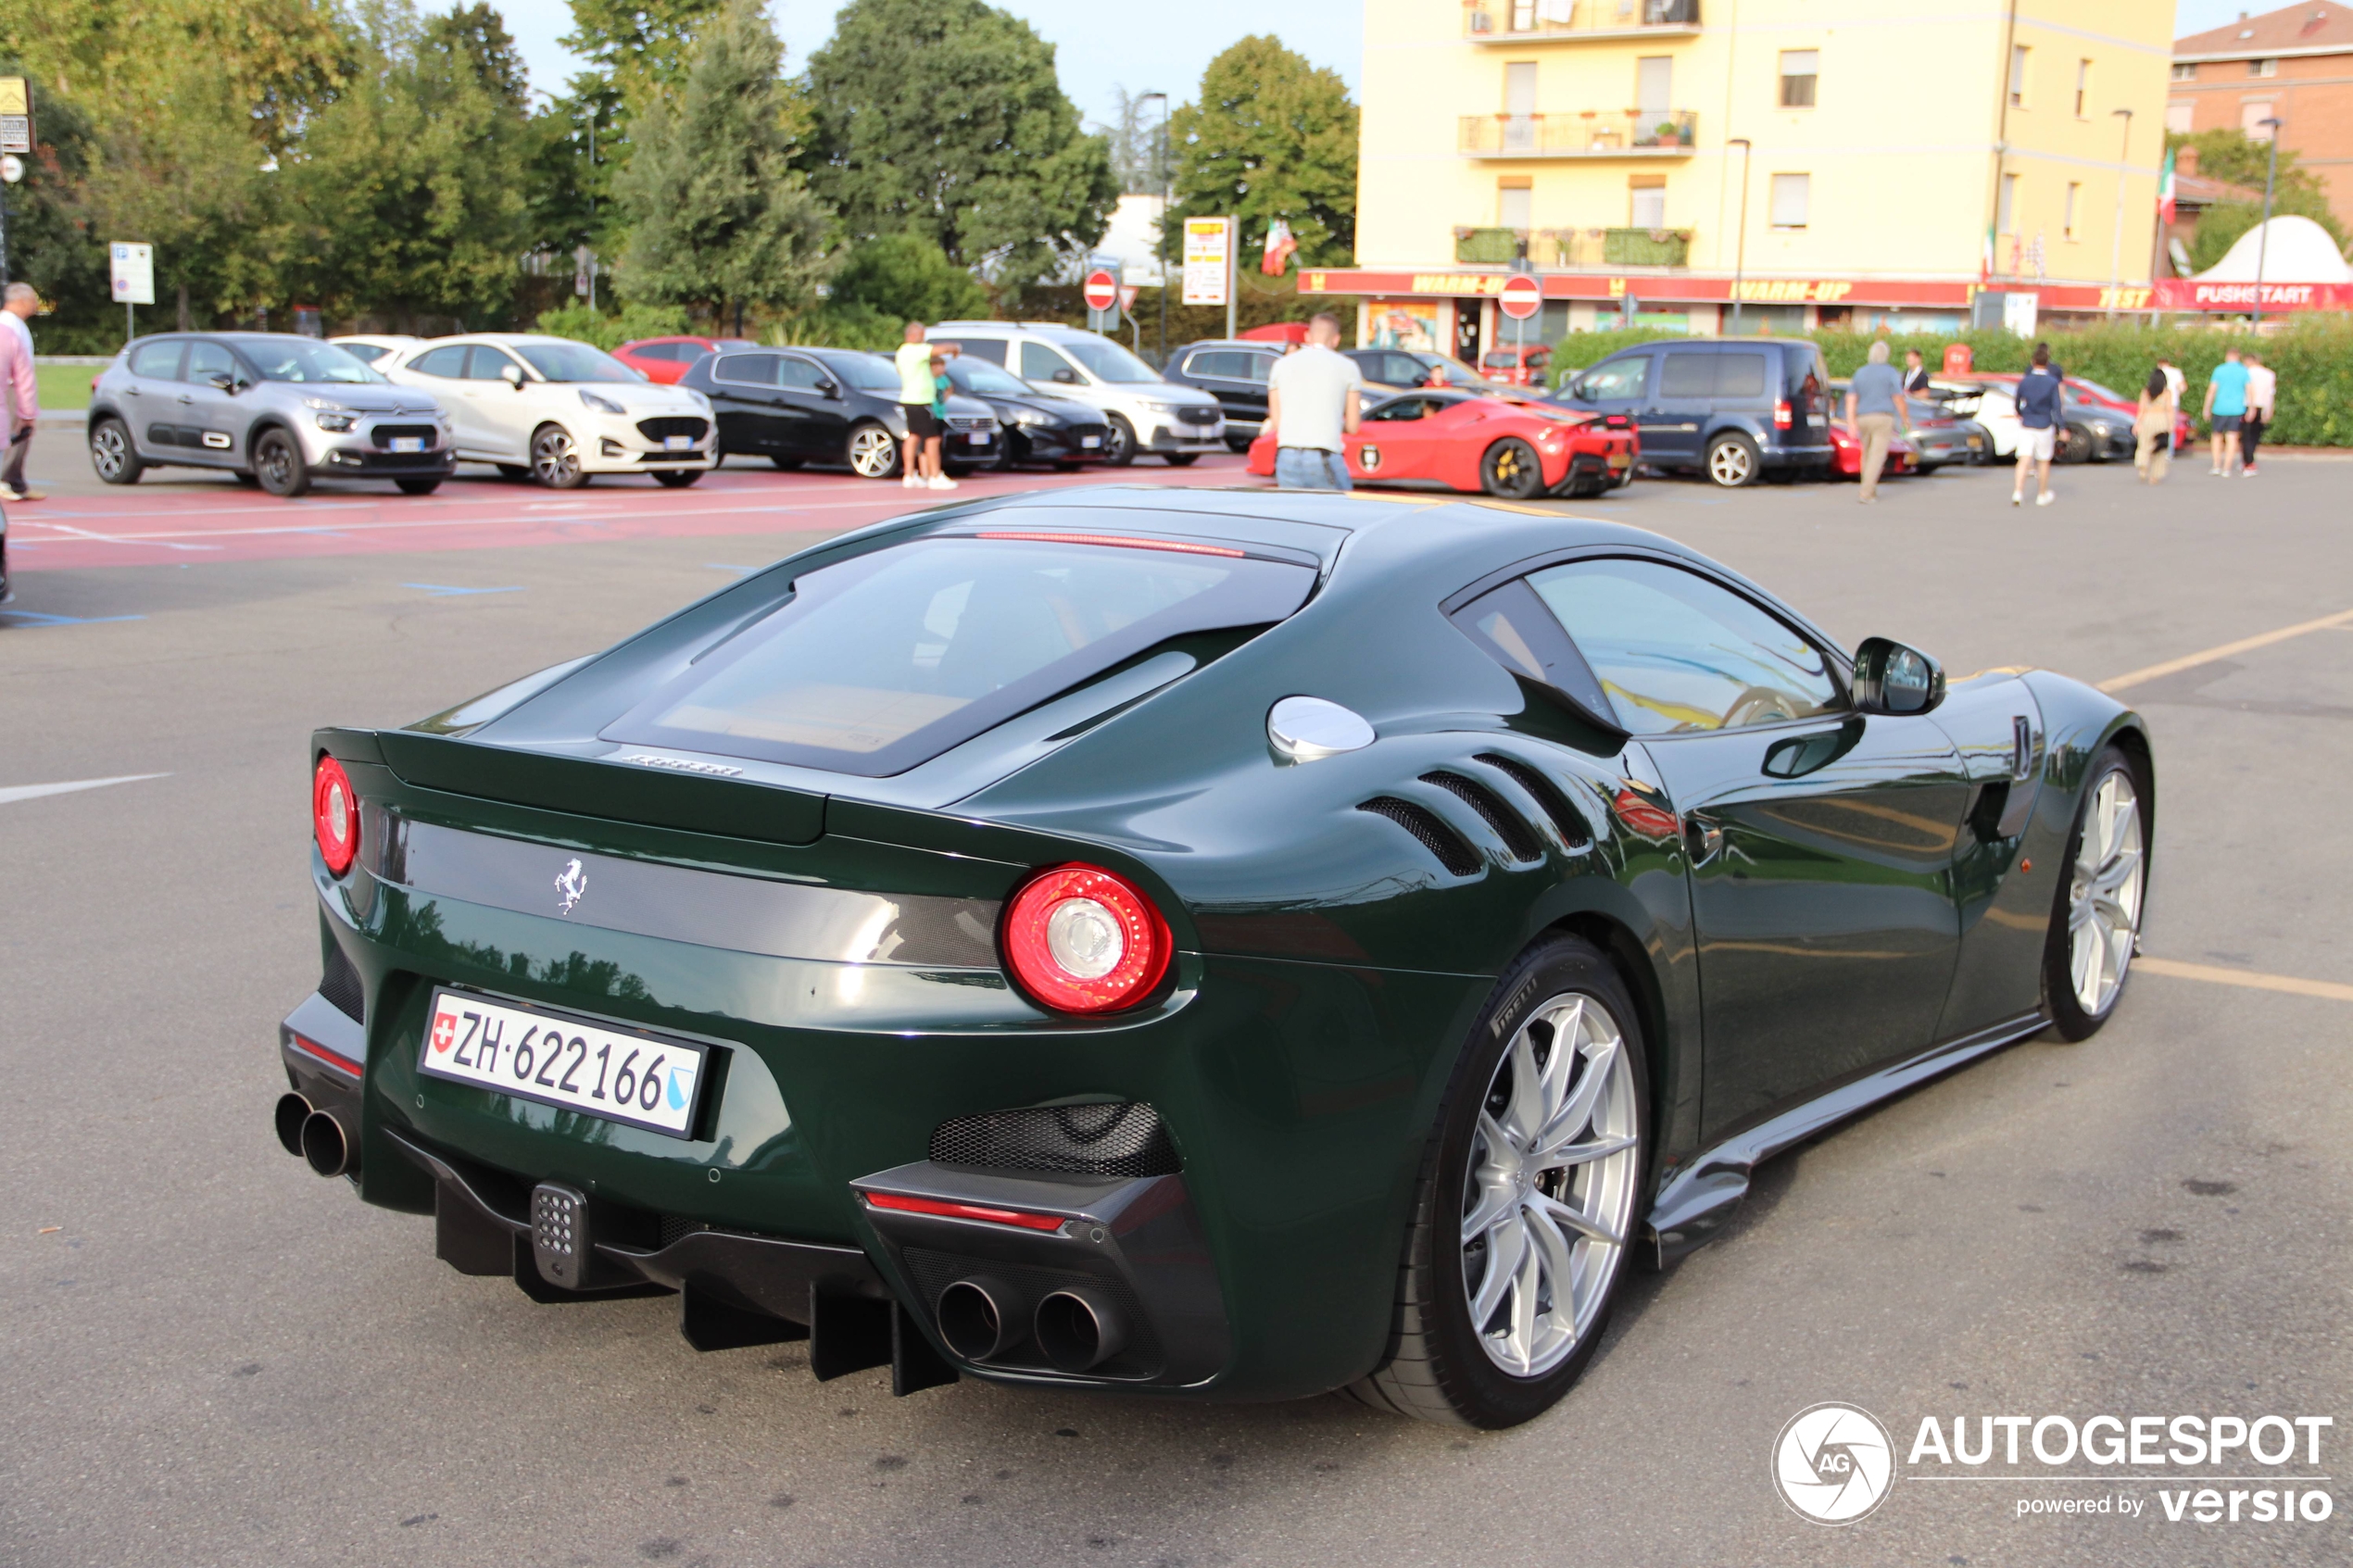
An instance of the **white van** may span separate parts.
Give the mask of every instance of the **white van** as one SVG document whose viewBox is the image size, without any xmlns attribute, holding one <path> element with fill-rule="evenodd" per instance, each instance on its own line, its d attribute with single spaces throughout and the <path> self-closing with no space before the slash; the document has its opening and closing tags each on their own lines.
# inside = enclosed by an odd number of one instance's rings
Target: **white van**
<svg viewBox="0 0 2353 1568">
<path fill-rule="evenodd" d="M 1106 415 L 1105 460 L 1123 467 L 1141 453 L 1164 458 L 1171 466 L 1189 466 L 1203 453 L 1226 450 L 1226 432 L 1222 406 L 1206 392 L 1164 382 L 1157 371 L 1109 337 L 1060 324 L 957 320 L 941 322 L 928 332 L 929 342 L 956 345 L 960 351 L 999 365 L 1041 391 L 1099 408 Z"/>
</svg>

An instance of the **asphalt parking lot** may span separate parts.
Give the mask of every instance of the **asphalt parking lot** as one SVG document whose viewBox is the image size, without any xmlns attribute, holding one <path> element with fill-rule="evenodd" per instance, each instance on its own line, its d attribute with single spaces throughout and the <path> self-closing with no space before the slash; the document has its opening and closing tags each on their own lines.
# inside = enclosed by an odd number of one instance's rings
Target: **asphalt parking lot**
<svg viewBox="0 0 2353 1568">
<path fill-rule="evenodd" d="M 1904 1482 L 1869 1520 L 1839 1531 L 1803 1523 L 1776 1496 L 1768 1455 L 1784 1422 L 1819 1400 L 1859 1403 L 1905 1438 L 1931 1414 L 2328 1415 L 2352 1442 L 2353 970 L 2343 937 L 2353 884 L 2353 545 L 2345 528 L 2353 463 L 2275 458 L 2257 481 L 2214 481 L 2195 462 L 2153 490 L 2118 468 L 2060 470 L 2057 505 L 2012 510 L 2002 471 L 1895 481 L 1867 508 L 1850 484 L 1740 491 L 1652 480 L 1577 510 L 1660 530 L 1747 571 L 1849 641 L 1886 633 L 1939 655 L 1952 672 L 2030 663 L 2121 685 L 2157 735 L 2158 808 L 2145 957 L 2113 1023 L 2082 1046 L 2045 1035 L 1982 1060 L 1767 1166 L 1730 1233 L 1671 1273 L 1640 1278 L 1591 1373 L 1555 1412 L 1518 1431 L 1469 1435 L 1378 1416 L 1341 1399 L 1231 1408 L 1045 1396 L 968 1382 L 895 1401 L 884 1372 L 813 1383 L 801 1347 L 695 1354 L 666 1299 L 550 1308 L 434 1261 L 430 1223 L 367 1209 L 275 1146 L 276 1021 L 317 982 L 304 743 L 314 723 L 397 724 L 613 638 L 812 538 L 934 497 L 831 475 L 729 469 L 686 493 L 602 483 L 569 495 L 465 479 L 423 504 L 367 486 L 283 504 L 209 478 L 106 491 L 44 431 L 53 501 L 10 508 L 19 595 L 0 630 L 0 1562 L 61 1564 L 1455 1564 L 1487 1561 L 1632 1564 L 2343 1563 L 2347 1524 L 2170 1524 L 2161 1512 L 2019 1517 L 2050 1486 Z M 1126 482 L 1254 484 L 1233 459 L 1177 473 L 1139 463 Z M 53 795 L 27 785 L 134 778 Z"/>
</svg>

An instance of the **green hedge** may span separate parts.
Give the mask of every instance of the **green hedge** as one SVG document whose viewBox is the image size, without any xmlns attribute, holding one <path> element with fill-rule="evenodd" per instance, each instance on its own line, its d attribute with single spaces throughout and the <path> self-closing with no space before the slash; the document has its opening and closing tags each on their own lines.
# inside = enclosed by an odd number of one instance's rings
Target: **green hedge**
<svg viewBox="0 0 2353 1568">
<path fill-rule="evenodd" d="M 2294 318 L 2260 341 L 2259 353 L 2280 379 L 2277 415 L 2266 433 L 2266 445 L 2353 446 L 2353 319 L 2332 316 Z M 2209 327 L 2162 327 L 2120 324 L 2044 333 L 2061 369 L 2130 395 L 2145 381 L 2160 353 L 2171 358 L 2188 379 L 2192 414 L 2201 406 L 2207 379 L 2228 347 L 2246 338 Z M 1888 337 L 1896 364 L 1907 347 L 1920 350 L 1932 369 L 1940 366 L 1948 342 L 1968 344 L 1977 370 L 2019 372 L 2028 365 L 2033 342 L 1995 328 L 1947 336 L 1922 334 Z M 1625 347 L 1683 334 L 1646 329 L 1571 333 L 1556 345 L 1551 371 L 1554 383 Z M 1821 348 L 1832 376 L 1846 377 L 1866 361 L 1871 336 L 1844 331 L 1808 333 Z"/>
</svg>

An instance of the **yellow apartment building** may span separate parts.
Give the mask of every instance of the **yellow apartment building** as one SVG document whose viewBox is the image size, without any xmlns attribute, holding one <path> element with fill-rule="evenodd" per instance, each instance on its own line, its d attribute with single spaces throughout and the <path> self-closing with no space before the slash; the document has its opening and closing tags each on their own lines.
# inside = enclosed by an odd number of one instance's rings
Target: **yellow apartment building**
<svg viewBox="0 0 2353 1568">
<path fill-rule="evenodd" d="M 1304 291 L 1365 295 L 1360 341 L 1432 347 L 1471 360 L 1522 331 L 1498 312 L 1495 296 L 1515 269 L 1537 273 L 1545 307 L 1524 329 L 1530 342 L 1624 319 L 1705 333 L 1731 331 L 1736 280 L 1743 332 L 1837 326 L 1946 331 L 1963 323 L 1981 287 L 2035 293 L 2043 316 L 2147 307 L 2171 49 L 2171 6 L 2153 0 L 1365 0 L 1356 267 L 1304 273 Z"/>
</svg>

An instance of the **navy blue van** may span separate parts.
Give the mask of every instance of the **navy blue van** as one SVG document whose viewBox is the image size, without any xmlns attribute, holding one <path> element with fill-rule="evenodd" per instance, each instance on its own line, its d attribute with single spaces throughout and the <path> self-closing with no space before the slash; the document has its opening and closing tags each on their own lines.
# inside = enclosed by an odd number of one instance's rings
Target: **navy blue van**
<svg viewBox="0 0 2353 1568">
<path fill-rule="evenodd" d="M 1764 477 L 1778 481 L 1825 475 L 1832 459 L 1826 370 L 1818 347 L 1808 341 L 1742 337 L 1657 342 L 1622 351 L 1566 380 L 1551 400 L 1574 408 L 1626 416 L 1639 427 L 1642 463 L 1657 470 L 1703 472 L 1717 484 L 1736 488 Z"/>
</svg>

